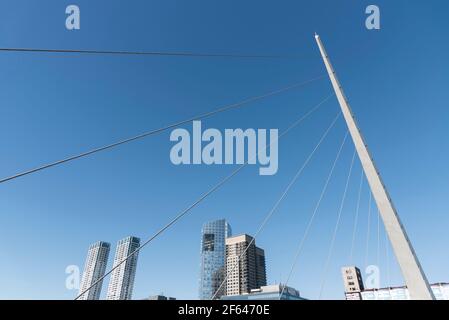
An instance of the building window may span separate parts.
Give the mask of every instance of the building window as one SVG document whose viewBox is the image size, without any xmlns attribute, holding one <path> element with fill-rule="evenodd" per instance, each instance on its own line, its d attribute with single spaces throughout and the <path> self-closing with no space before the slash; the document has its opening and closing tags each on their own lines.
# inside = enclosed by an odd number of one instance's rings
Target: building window
<svg viewBox="0 0 449 320">
<path fill-rule="evenodd" d="M 214 251 L 214 241 L 215 235 L 213 234 L 207 233 L 203 235 L 203 251 Z"/>
</svg>

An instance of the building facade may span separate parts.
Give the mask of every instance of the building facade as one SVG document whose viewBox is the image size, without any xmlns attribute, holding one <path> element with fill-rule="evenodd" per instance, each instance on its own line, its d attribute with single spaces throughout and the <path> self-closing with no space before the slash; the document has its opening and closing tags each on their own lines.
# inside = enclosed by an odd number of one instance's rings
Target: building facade
<svg viewBox="0 0 449 320">
<path fill-rule="evenodd" d="M 252 289 L 256 289 L 266 285 L 266 267 L 264 250 L 255 246 L 255 242 L 251 236 L 244 234 L 244 235 L 226 238 L 226 296 L 247 294 L 251 292 Z"/>
<path fill-rule="evenodd" d="M 77 299 L 82 300 L 98 300 L 100 297 L 102 286 L 103 281 L 101 280 L 90 289 L 87 292 L 86 290 L 90 287 L 99 279 L 104 276 L 108 260 L 110 249 L 110 244 L 106 242 L 99 241 L 90 245 L 87 256 L 82 277 L 79 293 L 86 292 Z"/>
<path fill-rule="evenodd" d="M 107 294 L 107 300 L 130 300 L 132 297 L 132 293 L 133 289 L 138 257 L 138 252 L 137 252 L 112 272 Z M 130 236 L 118 241 L 114 261 L 113 267 L 117 266 L 122 261 L 140 246 L 140 238 Z"/>
<path fill-rule="evenodd" d="M 293 288 L 279 284 L 275 285 L 263 286 L 258 289 L 252 289 L 250 293 L 240 295 L 224 296 L 221 297 L 221 300 L 306 300 L 300 296 L 300 292 Z"/>
<path fill-rule="evenodd" d="M 261 287 L 267 284 L 266 271 L 266 267 L 265 254 L 264 250 L 258 247 L 256 247 L 256 269 L 257 285 Z"/>
<path fill-rule="evenodd" d="M 202 300 L 210 300 L 212 298 L 219 288 L 224 279 L 225 273 L 226 243 L 226 238 L 231 236 L 232 233 L 230 225 L 223 219 L 203 224 L 202 230 L 201 253 L 199 291 L 199 298 Z M 225 293 L 225 286 L 223 286 L 217 294 L 217 299 Z"/>
<path fill-rule="evenodd" d="M 364 290 L 364 286 L 361 274 L 360 269 L 354 266 L 350 266 L 348 267 L 344 267 L 341 269 L 345 290 L 345 292 L 349 293 L 354 292 L 360 292 Z"/>
</svg>

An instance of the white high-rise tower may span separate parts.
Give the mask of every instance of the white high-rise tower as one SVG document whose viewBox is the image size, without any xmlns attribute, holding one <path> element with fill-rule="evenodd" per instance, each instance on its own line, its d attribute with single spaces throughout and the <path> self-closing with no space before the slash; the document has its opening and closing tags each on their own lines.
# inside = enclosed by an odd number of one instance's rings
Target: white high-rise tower
<svg viewBox="0 0 449 320">
<path fill-rule="evenodd" d="M 130 257 L 112 272 L 107 294 L 107 300 L 129 300 L 132 298 L 132 294 L 138 258 L 138 252 Z M 118 241 L 114 261 L 113 267 L 117 266 L 122 261 L 125 259 L 140 246 L 140 238 L 130 236 Z"/>
<path fill-rule="evenodd" d="M 89 247 L 88 254 L 86 260 L 83 274 L 80 289 L 80 294 L 86 290 L 100 278 L 104 275 L 107 264 L 108 259 L 110 250 L 110 244 L 106 242 L 99 241 L 94 243 Z M 99 281 L 98 283 L 78 298 L 80 300 L 98 300 L 100 297 L 102 286 L 102 281 Z"/>
<path fill-rule="evenodd" d="M 229 296 L 250 293 L 252 289 L 257 289 L 263 286 L 266 286 L 266 276 L 265 255 L 264 250 L 256 246 L 252 236 L 244 234 L 238 236 L 228 237 L 226 240 L 226 295 Z"/>
</svg>

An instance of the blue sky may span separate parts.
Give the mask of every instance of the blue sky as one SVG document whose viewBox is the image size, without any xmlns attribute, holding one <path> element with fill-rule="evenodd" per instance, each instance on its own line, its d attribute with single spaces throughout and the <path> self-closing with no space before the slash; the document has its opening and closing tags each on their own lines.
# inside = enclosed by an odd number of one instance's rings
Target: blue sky
<svg viewBox="0 0 449 320">
<path fill-rule="evenodd" d="M 371 150 L 430 281 L 449 281 L 449 257 L 447 252 L 449 213 L 448 92 L 448 10 L 448 1 L 374 1 L 381 8 L 381 31 L 368 31 L 364 26 L 366 1 L 130 1 L 0 1 L 0 47 L 22 47 L 113 50 L 185 51 L 220 53 L 298 55 L 300 59 L 245 59 L 68 55 L 0 52 L 0 177 L 5 177 L 20 171 L 235 102 L 323 74 L 325 70 L 313 37 L 315 31 L 321 35 Z M 0 298 L 49 299 L 72 299 L 78 292 L 65 289 L 66 265 L 83 265 L 88 245 L 98 240 L 111 242 L 113 251 L 118 240 L 131 234 L 145 239 L 232 170 L 234 166 L 173 166 L 169 158 L 169 132 L 0 185 Z M 251 165 L 140 253 L 134 295 L 136 299 L 161 292 L 179 298 L 197 298 L 201 223 L 223 217 L 230 221 L 234 234 L 254 232 L 339 108 L 335 98 L 279 142 L 279 172 L 273 176 L 258 176 L 258 168 Z M 341 120 L 256 242 L 266 253 L 269 283 L 285 280 L 297 246 L 346 128 Z M 290 284 L 308 298 L 316 298 L 353 148 L 347 143 Z M 204 128 L 284 128 L 332 91 L 327 77 L 300 90 L 293 90 L 203 121 Z M 348 263 L 360 169 L 356 161 L 323 297 L 343 299 L 340 267 Z M 368 189 L 364 185 L 353 263 L 365 266 L 368 202 Z M 390 258 L 386 259 L 383 227 L 380 231 L 381 284 L 386 286 L 389 269 L 391 286 L 404 283 L 389 248 Z M 65 6 L 75 3 L 81 8 L 81 31 L 65 30 Z M 377 216 L 373 205 L 368 251 L 368 264 L 377 264 Z"/>
</svg>

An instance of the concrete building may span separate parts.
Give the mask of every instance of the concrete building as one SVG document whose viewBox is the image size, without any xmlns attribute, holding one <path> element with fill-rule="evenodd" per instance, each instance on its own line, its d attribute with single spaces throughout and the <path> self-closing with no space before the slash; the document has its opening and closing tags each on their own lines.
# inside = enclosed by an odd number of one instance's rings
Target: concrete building
<svg viewBox="0 0 449 320">
<path fill-rule="evenodd" d="M 257 279 L 256 279 L 258 286 L 262 286 L 267 284 L 266 272 L 266 268 L 265 255 L 264 250 L 258 247 L 256 247 L 256 275 Z"/>
<path fill-rule="evenodd" d="M 341 269 L 345 290 L 345 292 L 349 293 L 354 292 L 360 292 L 364 290 L 364 287 L 360 269 L 354 266 L 349 266 L 351 267 L 344 267 Z"/>
<path fill-rule="evenodd" d="M 88 289 L 93 284 L 104 275 L 108 260 L 110 249 L 110 244 L 106 242 L 99 241 L 94 243 L 89 247 L 87 256 L 82 277 L 79 293 L 81 293 Z M 100 297 L 103 281 L 101 280 L 94 286 L 78 298 L 80 300 L 98 300 Z"/>
<path fill-rule="evenodd" d="M 218 290 L 225 277 L 226 238 L 231 236 L 232 233 L 230 225 L 223 219 L 219 220 L 213 221 L 204 224 L 202 228 L 201 249 L 200 275 L 199 284 L 199 298 L 202 300 L 210 300 Z M 225 293 L 225 286 L 223 286 L 217 294 L 217 299 Z"/>
<path fill-rule="evenodd" d="M 138 258 L 138 252 L 128 259 L 112 272 L 107 294 L 107 300 L 129 300 L 132 298 L 132 294 Z M 140 246 L 140 238 L 130 236 L 118 241 L 114 261 L 113 267 L 117 266 L 122 261 Z"/>
<path fill-rule="evenodd" d="M 255 246 L 255 242 L 251 236 L 245 234 L 237 236 L 226 238 L 226 273 L 227 277 L 226 286 L 226 296 L 237 295 L 241 295 L 246 293 L 250 293 L 252 289 L 256 289 L 266 285 L 266 271 L 264 250 Z"/>
<path fill-rule="evenodd" d="M 300 295 L 299 291 L 293 288 L 279 284 L 273 285 L 263 286 L 257 289 L 251 289 L 250 293 L 246 293 L 241 295 L 223 296 L 222 295 L 221 300 L 305 300 Z"/>
</svg>

